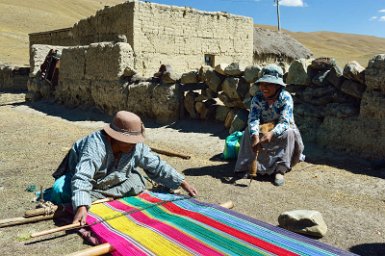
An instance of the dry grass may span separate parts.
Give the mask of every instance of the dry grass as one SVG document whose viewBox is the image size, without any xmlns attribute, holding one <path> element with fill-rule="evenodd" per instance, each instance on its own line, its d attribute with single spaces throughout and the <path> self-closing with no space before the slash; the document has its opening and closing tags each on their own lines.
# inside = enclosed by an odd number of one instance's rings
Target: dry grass
<svg viewBox="0 0 385 256">
<path fill-rule="evenodd" d="M 334 57 L 338 65 L 342 68 L 348 62 L 354 60 L 358 61 L 362 66 L 367 67 L 368 61 L 376 55 L 378 54 L 385 53 L 385 38 L 381 38 L 372 36 L 351 34 L 336 33 L 327 31 L 307 33 L 301 32 L 294 32 L 283 30 L 286 34 L 287 33 L 300 42 L 306 47 L 312 51 L 315 57 Z M 266 25 L 256 25 L 256 26 L 273 30 L 277 30 L 275 27 Z"/>
<path fill-rule="evenodd" d="M 5 63 L 17 65 L 28 65 L 29 61 L 28 40 L 28 33 L 45 31 L 69 27 L 73 26 L 78 20 L 95 14 L 97 10 L 102 8 L 107 5 L 111 6 L 125 1 L 123 0 L 67 0 L 63 1 L 55 0 L 36 0 L 32 1 L 16 0 L 0 0 L 0 64 Z M 385 38 L 379 38 L 370 36 L 323 32 L 306 33 L 298 32 L 287 32 L 292 36 L 303 44 L 313 52 L 316 57 L 328 56 L 336 58 L 337 62 L 340 66 L 344 66 L 348 61 L 357 60 L 362 65 L 366 67 L 369 59 L 379 53 L 385 53 Z M 262 27 L 275 29 L 273 26 L 262 26 Z"/>
</svg>

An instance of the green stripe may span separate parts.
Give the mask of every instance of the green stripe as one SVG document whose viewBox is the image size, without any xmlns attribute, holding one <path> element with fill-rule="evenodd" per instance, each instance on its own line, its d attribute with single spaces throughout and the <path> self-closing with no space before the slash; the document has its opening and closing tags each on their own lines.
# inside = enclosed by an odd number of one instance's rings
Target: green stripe
<svg viewBox="0 0 385 256">
<path fill-rule="evenodd" d="M 219 231 L 215 232 L 213 228 L 186 217 L 179 216 L 171 214 L 167 212 L 160 207 L 151 203 L 132 197 L 127 198 L 123 198 L 122 201 L 132 205 L 137 208 L 146 208 L 145 211 L 149 214 L 155 218 L 167 223 L 176 228 L 190 234 L 191 236 L 196 237 L 205 242 L 209 242 L 208 244 L 212 247 L 220 250 L 224 249 L 223 253 L 227 254 L 232 253 L 236 253 L 240 255 L 270 255 L 269 253 L 261 250 L 257 247 L 251 248 L 245 244 L 240 244 L 241 240 L 236 241 L 229 239 L 228 235 L 224 233 Z M 148 207 L 152 205 L 155 207 Z M 206 227 L 201 227 L 204 225 Z"/>
</svg>

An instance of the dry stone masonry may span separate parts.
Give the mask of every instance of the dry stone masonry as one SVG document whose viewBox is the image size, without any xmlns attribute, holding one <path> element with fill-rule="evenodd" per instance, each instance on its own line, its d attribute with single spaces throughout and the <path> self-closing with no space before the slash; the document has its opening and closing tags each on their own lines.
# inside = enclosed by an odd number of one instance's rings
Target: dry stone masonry
<svg viewBox="0 0 385 256">
<path fill-rule="evenodd" d="M 294 51 L 290 56 L 274 58 L 268 55 L 264 45 L 253 48 L 253 34 L 271 36 L 268 32 L 254 30 L 252 19 L 220 12 L 216 13 L 204 12 L 185 7 L 176 7 L 136 1 L 129 1 L 122 4 L 98 11 L 96 15 L 80 21 L 71 28 L 41 33 L 30 34 L 30 64 L 31 68 L 27 98 L 33 100 L 44 98 L 72 106 L 95 107 L 109 114 L 125 108 L 144 117 L 151 118 L 162 124 L 168 124 L 182 118 L 190 118 L 200 120 L 215 120 L 222 123 L 229 133 L 242 130 L 246 127 L 251 99 L 258 90 L 255 82 L 266 59 L 272 59 L 280 64 L 285 71 L 284 79 L 288 85 L 287 90 L 294 96 L 296 121 L 306 141 L 314 142 L 333 149 L 340 149 L 369 158 L 384 158 L 385 151 L 385 55 L 374 56 L 366 69 L 353 60 L 342 69 L 337 66 L 333 58 L 308 59 L 312 54 L 305 49 L 298 57 Z M 60 72 L 57 85 L 41 80 L 40 67 L 49 50 L 55 48 L 60 52 Z M 253 54 L 260 58 L 260 62 L 253 59 Z"/>
</svg>

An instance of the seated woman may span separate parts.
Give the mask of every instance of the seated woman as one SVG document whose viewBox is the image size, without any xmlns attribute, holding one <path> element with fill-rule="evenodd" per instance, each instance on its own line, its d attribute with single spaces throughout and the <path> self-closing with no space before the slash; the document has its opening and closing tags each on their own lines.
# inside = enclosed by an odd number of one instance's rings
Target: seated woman
<svg viewBox="0 0 385 256">
<path fill-rule="evenodd" d="M 284 174 L 292 168 L 297 163 L 305 157 L 302 154 L 304 147 L 300 133 L 294 122 L 293 109 L 293 100 L 289 92 L 285 90 L 286 85 L 283 81 L 283 70 L 278 66 L 274 64 L 270 64 L 263 68 L 261 72 L 262 76 L 256 83 L 260 89 L 252 99 L 247 127 L 242 138 L 238 157 L 235 168 L 235 172 L 236 176 L 241 177 L 245 176 L 250 169 L 253 161 L 257 158 L 257 173 L 270 175 L 275 174 L 274 184 L 280 186 L 284 184 Z M 260 130 L 260 125 L 272 122 L 275 124 L 273 130 L 263 133 Z"/>
</svg>

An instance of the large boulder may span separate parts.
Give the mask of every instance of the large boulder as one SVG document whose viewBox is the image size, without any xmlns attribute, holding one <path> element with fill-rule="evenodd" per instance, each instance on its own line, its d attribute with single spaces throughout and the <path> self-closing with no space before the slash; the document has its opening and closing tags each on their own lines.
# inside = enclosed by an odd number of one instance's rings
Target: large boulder
<svg viewBox="0 0 385 256">
<path fill-rule="evenodd" d="M 306 85 L 307 81 L 307 68 L 311 63 L 312 59 L 300 59 L 292 62 L 289 68 L 289 69 L 286 81 L 287 84 L 302 85 Z"/>
</svg>

